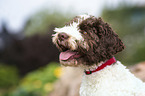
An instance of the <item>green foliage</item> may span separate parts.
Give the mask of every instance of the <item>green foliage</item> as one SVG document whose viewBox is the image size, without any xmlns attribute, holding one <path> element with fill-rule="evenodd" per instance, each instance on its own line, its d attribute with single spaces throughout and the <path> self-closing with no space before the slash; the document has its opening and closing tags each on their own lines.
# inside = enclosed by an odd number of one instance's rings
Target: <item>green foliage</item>
<svg viewBox="0 0 145 96">
<path fill-rule="evenodd" d="M 134 64 L 138 62 L 144 61 L 145 59 L 145 40 L 145 36 L 144 31 L 145 33 L 145 26 L 144 28 L 145 22 L 145 7 L 131 6 L 119 6 L 119 7 L 115 9 L 107 8 L 103 10 L 102 16 L 104 20 L 105 21 L 109 23 L 116 33 L 118 33 L 119 37 L 121 37 L 121 38 L 125 44 L 126 48 L 125 49 L 121 54 L 117 55 L 117 57 L 120 57 L 122 62 L 126 64 Z"/>
<path fill-rule="evenodd" d="M 17 91 L 14 92 L 8 91 L 1 95 L 0 96 L 43 96 L 39 94 L 40 93 L 32 92 L 28 92 L 25 90 L 21 88 L 18 88 Z"/>
<path fill-rule="evenodd" d="M 29 36 L 33 35 L 34 34 L 41 34 L 48 33 L 48 31 L 53 30 L 53 29 L 55 26 L 59 26 L 59 27 L 65 24 L 65 22 L 69 21 L 71 17 L 71 14 L 66 14 L 65 16 L 61 13 L 58 11 L 53 12 L 53 13 L 49 10 L 45 10 L 41 11 L 37 13 L 30 17 L 30 18 L 27 22 L 24 30 L 25 30 L 26 35 Z"/>
<path fill-rule="evenodd" d="M 56 81 L 59 77 L 61 74 L 61 66 L 60 68 L 59 64 L 55 63 L 52 63 L 47 66 L 43 68 L 41 68 L 35 71 L 31 72 L 27 75 L 21 80 L 19 85 L 13 92 L 9 93 L 9 95 L 7 96 L 47 96 L 49 92 L 53 90 L 53 85 L 54 81 Z"/>
<path fill-rule="evenodd" d="M 129 38 L 132 40 L 127 43 L 128 45 L 127 46 L 127 50 L 126 48 L 125 52 L 129 53 L 124 55 L 128 56 L 123 60 L 126 62 L 130 61 L 128 62 L 131 64 L 133 64 L 144 61 L 145 59 L 145 37 L 144 39 L 145 35 L 141 35 L 143 36 L 134 36 L 136 37 L 133 36 Z M 135 42 L 130 42 L 133 41 Z"/>
<path fill-rule="evenodd" d="M 109 22 L 114 29 L 118 31 L 116 32 L 122 37 L 126 36 L 127 35 L 134 35 L 142 33 L 144 30 L 145 15 L 144 10 L 145 12 L 145 7 L 129 6 L 121 6 L 123 7 L 119 7 L 116 9 L 110 9 L 108 8 L 104 9 L 104 10 L 102 14 L 103 19 L 107 22 Z"/>
<path fill-rule="evenodd" d="M 0 89 L 3 88 L 7 88 L 17 85 L 19 79 L 18 75 L 18 71 L 15 67 L 2 64 L 0 64 Z"/>
</svg>

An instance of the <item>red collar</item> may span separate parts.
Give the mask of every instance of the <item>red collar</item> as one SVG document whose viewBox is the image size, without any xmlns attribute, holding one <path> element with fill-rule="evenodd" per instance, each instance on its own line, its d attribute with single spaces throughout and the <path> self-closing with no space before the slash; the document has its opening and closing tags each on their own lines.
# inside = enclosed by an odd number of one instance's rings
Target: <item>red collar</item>
<svg viewBox="0 0 145 96">
<path fill-rule="evenodd" d="M 111 65 L 116 62 L 116 61 L 115 57 L 114 57 L 110 59 L 100 66 L 96 68 L 98 69 L 96 69 L 92 71 L 85 71 L 86 75 L 92 74 L 93 73 L 99 71 L 104 68 L 108 65 Z"/>
</svg>

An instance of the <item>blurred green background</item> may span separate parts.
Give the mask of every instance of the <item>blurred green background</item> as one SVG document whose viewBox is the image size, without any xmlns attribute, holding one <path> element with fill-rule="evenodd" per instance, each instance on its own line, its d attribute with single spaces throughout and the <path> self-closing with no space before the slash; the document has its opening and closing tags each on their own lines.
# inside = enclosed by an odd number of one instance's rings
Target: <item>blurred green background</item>
<svg viewBox="0 0 145 96">
<path fill-rule="evenodd" d="M 56 47 L 52 43 L 51 36 L 55 27 L 60 27 L 77 15 L 88 13 L 97 17 L 101 16 L 104 20 L 104 21 L 109 23 L 116 33 L 118 34 L 125 44 L 126 47 L 124 51 L 115 56 L 120 60 L 123 64 L 128 66 L 136 64 L 140 62 L 145 61 L 145 2 L 137 0 L 129 1 L 130 0 L 107 1 L 103 0 L 99 1 L 92 0 L 91 4 L 87 4 L 90 2 L 83 3 L 85 7 L 76 7 L 79 6 L 77 3 L 72 3 L 71 0 L 67 2 L 61 0 L 62 4 L 63 3 L 69 4 L 70 7 L 65 12 L 62 10 L 66 10 L 67 6 L 63 5 L 65 7 L 55 5 L 53 1 L 47 0 L 51 6 L 47 8 L 42 6 L 38 11 L 38 9 L 31 13 L 28 17 L 24 19 L 24 22 L 19 30 L 13 30 L 10 26 L 6 19 L 0 18 L 0 77 L 0 96 L 49 96 L 49 92 L 53 91 L 53 85 L 56 80 L 61 76 L 62 71 L 60 66 L 58 62 L 58 57 L 59 53 Z M 4 10 L 1 7 L 0 13 L 4 13 L 9 12 Z M 11 4 L 7 1 L 0 1 L 1 4 L 7 4 L 5 3 Z M 98 3 L 101 3 L 100 9 L 95 7 L 95 4 L 99 6 Z M 15 0 L 16 3 L 13 5 L 20 3 L 19 1 Z M 73 5 L 78 10 L 73 9 Z M 91 10 L 93 7 L 96 12 Z M 18 9 L 14 7 L 13 11 Z M 94 6 L 90 6 L 93 2 Z M 17 16 L 15 17 L 12 19 L 17 19 Z M 26 10 L 21 10 L 22 12 Z M 52 1 L 52 6 L 51 4 Z"/>
</svg>

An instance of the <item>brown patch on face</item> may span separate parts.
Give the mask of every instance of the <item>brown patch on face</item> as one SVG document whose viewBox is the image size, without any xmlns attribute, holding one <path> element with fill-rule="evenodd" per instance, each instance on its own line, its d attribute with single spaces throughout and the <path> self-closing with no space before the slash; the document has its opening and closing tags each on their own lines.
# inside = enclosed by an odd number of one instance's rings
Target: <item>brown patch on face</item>
<svg viewBox="0 0 145 96">
<path fill-rule="evenodd" d="M 95 63 L 100 63 L 98 62 L 104 61 L 111 58 L 116 54 L 124 49 L 124 45 L 122 41 L 120 40 L 118 36 L 112 29 L 109 25 L 110 24 L 105 23 L 101 18 L 98 18 L 98 19 L 92 16 L 92 17 L 87 19 L 83 21 L 82 22 L 79 26 L 80 32 L 81 32 L 84 39 L 87 43 L 89 47 L 88 49 L 84 49 L 84 48 L 78 45 L 79 46 L 78 51 L 81 52 L 79 53 L 84 55 L 83 60 L 87 65 L 91 65 Z"/>
</svg>

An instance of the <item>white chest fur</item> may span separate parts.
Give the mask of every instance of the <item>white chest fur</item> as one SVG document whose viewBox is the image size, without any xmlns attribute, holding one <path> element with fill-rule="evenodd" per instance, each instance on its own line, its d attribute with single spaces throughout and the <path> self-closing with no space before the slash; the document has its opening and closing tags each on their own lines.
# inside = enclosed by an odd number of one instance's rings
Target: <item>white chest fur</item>
<svg viewBox="0 0 145 96">
<path fill-rule="evenodd" d="M 88 75 L 84 74 L 82 79 L 82 83 L 80 89 L 80 96 L 145 96 L 145 84 L 140 80 L 133 75 L 129 70 L 118 61 L 113 65 L 109 66 L 97 72 L 93 73 L 90 75 Z"/>
</svg>

